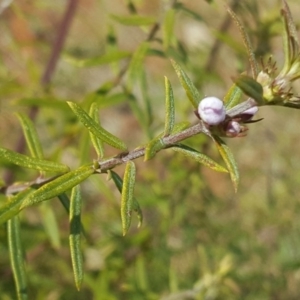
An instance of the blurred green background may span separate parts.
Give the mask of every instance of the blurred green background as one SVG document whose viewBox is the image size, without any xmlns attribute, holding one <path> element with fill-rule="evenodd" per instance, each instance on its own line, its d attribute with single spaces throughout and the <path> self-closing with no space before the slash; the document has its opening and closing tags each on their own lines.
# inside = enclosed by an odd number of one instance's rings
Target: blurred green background
<svg viewBox="0 0 300 300">
<path fill-rule="evenodd" d="M 300 299 L 300 217 L 299 189 L 300 179 L 299 128 L 300 112 L 288 108 L 262 107 L 258 115 L 263 121 L 250 125 L 247 137 L 226 140 L 234 153 L 240 169 L 241 180 L 238 192 L 234 193 L 229 176 L 212 171 L 180 155 L 167 150 L 161 152 L 150 162 L 137 161 L 137 179 L 135 194 L 144 212 L 144 225 L 138 230 L 135 215 L 128 235 L 123 237 L 121 231 L 119 193 L 112 183 L 103 175 L 95 175 L 83 184 L 83 209 L 82 220 L 89 238 L 83 240 L 85 279 L 80 293 L 75 289 L 68 245 L 69 224 L 68 216 L 57 199 L 50 200 L 57 221 L 59 232 L 46 232 L 43 223 L 45 216 L 39 207 L 27 209 L 20 214 L 29 282 L 29 299 L 88 299 L 103 300 L 126 299 L 160 299 L 164 300 L 197 299 Z M 172 68 L 169 57 L 178 61 L 199 89 L 202 95 L 223 97 L 232 83 L 232 78 L 249 68 L 246 52 L 237 29 L 229 17 L 223 1 L 172 1 L 80 0 L 67 39 L 50 84 L 42 87 L 40 80 L 47 64 L 67 1 L 23 1 L 15 1 L 0 14 L 0 145 L 13 150 L 22 132 L 14 112 L 28 112 L 31 103 L 39 106 L 36 126 L 43 145 L 46 157 L 59 160 L 74 168 L 83 162 L 92 160 L 96 156 L 88 142 L 88 135 L 63 103 L 68 100 L 85 103 L 93 96 L 101 105 L 100 118 L 103 126 L 124 140 L 131 150 L 146 142 L 164 127 L 164 75 L 168 76 L 174 89 L 177 121 L 196 122 L 193 110 Z M 283 60 L 280 13 L 281 1 L 269 0 L 258 1 L 246 0 L 228 3 L 240 17 L 255 46 L 257 57 L 267 59 L 271 53 L 280 67 Z M 119 50 L 133 54 L 148 37 L 150 45 L 147 56 L 142 59 L 139 73 L 135 75 L 129 97 L 126 89 L 131 79 L 127 72 L 120 77 L 120 70 L 128 71 L 131 57 L 109 63 L 101 64 L 97 62 L 88 67 L 79 67 L 82 60 L 97 57 Z M 16 299 L 6 240 L 6 225 L 0 228 L 0 300 Z M 131 15 L 149 16 L 160 24 L 153 38 L 149 34 L 154 25 L 145 26 L 127 26 L 117 21 L 112 15 Z M 211 141 L 202 135 L 188 140 L 189 144 L 222 163 Z M 31 181 L 37 174 L 16 167 L 14 171 L 17 181 Z M 288 1 L 297 26 L 300 6 L 297 0 Z M 166 25 L 169 15 L 174 15 L 174 29 L 169 33 Z M 1 179 L 10 166 L 1 163 Z M 106 156 L 117 154 L 107 146 Z M 124 170 L 122 166 L 114 170 L 122 176 Z M 0 200 L 3 204 L 5 200 L 1 195 Z"/>
</svg>

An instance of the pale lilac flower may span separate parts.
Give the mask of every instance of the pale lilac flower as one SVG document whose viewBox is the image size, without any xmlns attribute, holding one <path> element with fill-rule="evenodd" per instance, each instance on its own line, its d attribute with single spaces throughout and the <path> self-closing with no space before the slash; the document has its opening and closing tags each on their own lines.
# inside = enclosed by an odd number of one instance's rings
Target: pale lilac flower
<svg viewBox="0 0 300 300">
<path fill-rule="evenodd" d="M 226 131 L 226 135 L 230 137 L 235 137 L 239 135 L 241 131 L 241 127 L 239 123 L 236 121 L 232 120 L 227 124 Z"/>
<path fill-rule="evenodd" d="M 207 97 L 200 101 L 198 108 L 198 111 L 199 115 L 203 121 L 209 125 L 217 125 L 224 121 L 226 116 L 226 111 L 224 106 L 223 101 L 215 97 Z"/>
</svg>

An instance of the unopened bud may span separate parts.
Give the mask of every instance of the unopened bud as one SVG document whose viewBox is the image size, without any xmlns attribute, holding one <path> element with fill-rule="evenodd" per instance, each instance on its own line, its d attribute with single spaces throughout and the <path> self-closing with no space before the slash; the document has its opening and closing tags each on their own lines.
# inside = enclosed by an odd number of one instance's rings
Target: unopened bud
<svg viewBox="0 0 300 300">
<path fill-rule="evenodd" d="M 225 120 L 226 112 L 223 102 L 223 101 L 215 97 L 207 97 L 200 101 L 198 108 L 198 111 L 199 115 L 203 121 L 209 125 L 217 125 L 224 121 Z"/>
</svg>

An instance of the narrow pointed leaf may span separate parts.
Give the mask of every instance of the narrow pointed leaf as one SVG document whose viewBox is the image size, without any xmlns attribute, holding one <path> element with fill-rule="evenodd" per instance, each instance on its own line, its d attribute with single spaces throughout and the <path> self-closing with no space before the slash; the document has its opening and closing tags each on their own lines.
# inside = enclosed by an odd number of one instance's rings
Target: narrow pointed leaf
<svg viewBox="0 0 300 300">
<path fill-rule="evenodd" d="M 199 101 L 201 100 L 201 97 L 198 91 L 190 79 L 179 65 L 173 60 L 171 60 L 173 66 L 181 83 L 181 84 L 185 90 L 188 97 L 194 108 L 197 109 Z"/>
<path fill-rule="evenodd" d="M 111 146 L 124 151 L 127 149 L 127 146 L 118 138 L 107 131 L 94 121 L 79 105 L 73 102 L 68 102 L 68 104 L 78 118 L 85 127 L 93 134 L 103 141 Z"/>
<path fill-rule="evenodd" d="M 19 106 L 33 106 L 51 108 L 56 110 L 63 111 L 65 114 L 67 110 L 68 112 L 69 110 L 69 108 L 65 101 L 66 100 L 59 100 L 55 98 L 49 97 L 45 98 L 22 98 L 15 101 L 15 104 Z"/>
<path fill-rule="evenodd" d="M 240 75 L 235 82 L 236 85 L 248 96 L 254 99 L 260 105 L 264 104 L 263 91 L 261 84 L 260 84 L 254 79 L 246 75 Z"/>
<path fill-rule="evenodd" d="M 182 144 L 178 144 L 180 145 L 172 146 L 172 148 L 171 148 L 173 151 L 181 153 L 187 157 L 191 158 L 202 164 L 207 167 L 219 172 L 224 172 L 228 173 L 228 170 L 226 169 L 222 166 L 217 163 L 207 156 L 199 152 L 192 148 Z"/>
<path fill-rule="evenodd" d="M 186 129 L 191 126 L 190 122 L 186 121 L 184 121 L 179 123 L 178 123 L 174 125 L 174 127 L 172 131 L 172 134 L 178 133 Z"/>
<path fill-rule="evenodd" d="M 255 56 L 253 48 L 251 42 L 247 33 L 246 32 L 244 27 L 239 19 L 235 13 L 228 7 L 227 9 L 232 18 L 236 24 L 242 36 L 243 41 L 246 48 L 247 49 L 248 57 L 250 64 L 251 69 L 253 78 L 256 78 L 258 74 L 258 65 Z"/>
<path fill-rule="evenodd" d="M 90 135 L 93 146 L 98 156 L 98 158 L 102 158 L 104 154 L 103 141 L 100 139 L 92 133 L 90 131 Z M 97 103 L 93 102 L 90 108 L 89 114 L 92 119 L 98 124 L 100 125 L 98 110 L 98 106 Z"/>
<path fill-rule="evenodd" d="M 148 51 L 149 47 L 149 42 L 144 42 L 140 44 L 140 45 L 134 53 L 129 65 L 127 72 L 128 83 L 128 87 L 130 91 L 131 90 L 133 85 L 136 80 L 140 78 L 141 74 L 144 70 L 143 69 L 143 63 Z"/>
<path fill-rule="evenodd" d="M 133 208 L 133 202 L 134 196 L 133 198 L 134 188 L 135 182 L 136 170 L 134 162 L 130 161 L 128 161 L 126 165 L 125 170 L 123 182 L 122 194 L 121 199 L 121 218 L 122 222 L 123 236 L 127 233 L 131 223 L 132 212 Z"/>
<path fill-rule="evenodd" d="M 68 196 L 67 197 L 66 193 L 61 193 L 63 194 L 58 195 L 58 198 L 68 214 L 69 214 L 70 210 L 70 200 Z M 82 223 L 81 224 L 81 231 L 83 235 L 87 240 L 88 238 L 87 234 Z"/>
<path fill-rule="evenodd" d="M 229 90 L 224 98 L 224 103 L 227 110 L 230 109 L 240 103 L 240 102 L 242 95 L 242 90 L 235 84 L 233 84 Z"/>
<path fill-rule="evenodd" d="M 285 58 L 284 66 L 281 72 L 281 73 L 286 74 L 290 68 L 295 59 L 298 55 L 299 51 L 299 46 L 298 35 L 297 30 L 292 17 L 290 10 L 286 1 L 284 0 L 283 3 L 283 8 L 281 11 L 283 19 L 284 26 L 283 35 L 284 50 Z"/>
<path fill-rule="evenodd" d="M 238 169 L 237 164 L 232 153 L 230 149 L 219 137 L 215 136 L 214 135 L 214 140 L 218 150 L 224 161 L 228 169 L 230 174 L 231 180 L 233 184 L 235 192 L 237 192 L 239 181 L 239 173 Z"/>
<path fill-rule="evenodd" d="M 165 50 L 167 50 L 171 44 L 172 39 L 174 36 L 174 30 L 175 18 L 176 10 L 174 9 L 170 9 L 166 12 L 163 24 L 163 45 Z"/>
<path fill-rule="evenodd" d="M 165 89 L 166 105 L 165 124 L 164 132 L 164 136 L 170 135 L 174 127 L 175 121 L 175 106 L 173 92 L 170 82 L 166 76 L 165 79 Z"/>
<path fill-rule="evenodd" d="M 8 149 L 2 148 L 0 148 L 0 159 L 3 159 L 10 162 L 10 163 L 26 168 L 33 169 L 41 171 L 57 172 L 62 173 L 69 171 L 69 167 L 65 165 L 55 162 L 45 160 L 31 157 L 12 151 Z"/>
<path fill-rule="evenodd" d="M 42 147 L 39 139 L 37 133 L 36 129 L 32 121 L 25 115 L 21 114 L 17 114 L 18 117 L 21 123 L 23 131 L 27 144 L 28 147 L 32 156 L 36 158 L 42 159 L 44 157 Z"/>
<path fill-rule="evenodd" d="M 7 228 L 8 244 L 11 264 L 13 272 L 14 279 L 16 287 L 17 297 L 18 300 L 25 300 L 29 299 L 27 289 L 27 276 L 25 266 L 23 248 L 21 240 L 20 227 L 20 221 L 17 215 L 8 221 Z"/>
<path fill-rule="evenodd" d="M 116 186 L 120 193 L 122 193 L 123 184 L 123 180 L 121 178 L 117 173 L 112 170 L 110 170 L 110 175 L 114 182 Z M 135 197 L 133 199 L 133 210 L 137 213 L 138 221 L 138 228 L 142 225 L 143 219 L 143 214 L 139 204 Z"/>
<path fill-rule="evenodd" d="M 64 56 L 65 61 L 77 67 L 93 67 L 111 63 L 116 62 L 123 59 L 131 56 L 131 52 L 127 51 L 114 51 L 107 53 L 100 56 L 84 59 L 78 59 L 71 56 Z"/>
<path fill-rule="evenodd" d="M 164 143 L 162 138 L 159 136 L 149 142 L 146 146 L 145 152 L 144 161 L 147 161 L 154 157 L 156 153 L 165 147 L 165 143 Z"/>
<path fill-rule="evenodd" d="M 59 249 L 61 245 L 60 238 L 60 233 L 57 222 L 56 217 L 52 208 L 48 202 L 43 202 L 41 206 L 39 208 L 42 215 L 42 220 L 43 226 L 49 238 L 51 245 L 54 249 Z"/>
<path fill-rule="evenodd" d="M 78 291 L 80 290 L 83 278 L 83 258 L 81 250 L 81 207 L 82 201 L 79 184 L 73 188 L 71 193 L 70 202 L 70 212 L 69 216 L 70 224 L 70 234 L 69 239 L 71 258 L 74 276 L 75 283 Z"/>
<path fill-rule="evenodd" d="M 119 23 L 124 25 L 131 26 L 145 26 L 152 25 L 156 23 L 156 18 L 154 17 L 143 16 L 137 15 L 124 16 L 118 15 L 113 15 L 112 13 L 111 18 L 113 19 Z"/>
<path fill-rule="evenodd" d="M 28 206 L 34 205 L 41 202 L 55 197 L 61 194 L 77 185 L 86 179 L 95 172 L 91 165 L 86 165 L 74 170 L 69 172 L 63 175 L 44 185 L 34 192 L 28 196 L 22 204 L 20 210 Z"/>
<path fill-rule="evenodd" d="M 23 202 L 29 195 L 35 191 L 34 189 L 29 188 L 14 196 L 8 197 L 8 201 L 2 206 L 0 208 L 0 225 L 7 221 L 19 213 L 20 209 L 21 206 Z"/>
</svg>

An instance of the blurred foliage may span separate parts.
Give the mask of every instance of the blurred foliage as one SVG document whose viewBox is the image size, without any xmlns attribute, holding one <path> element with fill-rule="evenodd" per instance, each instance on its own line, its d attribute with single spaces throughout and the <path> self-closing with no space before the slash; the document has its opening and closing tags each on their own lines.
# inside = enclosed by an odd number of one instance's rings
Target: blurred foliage
<svg viewBox="0 0 300 300">
<path fill-rule="evenodd" d="M 299 134 L 298 129 L 299 112 L 281 108 L 264 107 L 259 111 L 264 120 L 251 126 L 248 136 L 228 141 L 240 166 L 241 184 L 236 195 L 226 175 L 214 172 L 172 151 L 165 151 L 149 162 L 137 161 L 137 182 L 135 193 L 144 214 L 144 225 L 137 230 L 138 219 L 134 217 L 130 231 L 123 238 L 120 216 L 120 193 L 102 174 L 93 176 L 81 186 L 83 203 L 81 221 L 86 231 L 82 242 L 85 274 L 80 292 L 76 291 L 68 245 L 69 226 L 68 217 L 61 203 L 56 199 L 47 203 L 54 211 L 59 230 L 54 240 L 45 224 L 46 211 L 35 207 L 26 209 L 20 214 L 21 234 L 29 282 L 29 299 L 95 299 L 99 300 L 122 299 L 299 299 L 300 269 L 300 209 L 298 188 L 300 179 Z M 0 15 L 0 145 L 13 150 L 20 134 L 20 126 L 14 112 L 26 114 L 32 104 L 39 107 L 36 126 L 46 158 L 62 162 L 72 168 L 97 157 L 90 145 L 88 132 L 82 130 L 64 101 L 78 101 L 86 110 L 93 101 L 100 106 L 101 125 L 121 137 L 131 149 L 153 137 L 164 125 L 164 74 L 170 79 L 174 92 L 177 121 L 191 121 L 195 118 L 168 58 L 172 58 L 183 65 L 202 95 L 213 95 L 222 98 L 232 83 L 232 78 L 249 68 L 246 51 L 243 47 L 236 28 L 224 8 L 223 1 L 107 1 L 84 0 L 80 2 L 68 39 L 51 83 L 45 89 L 40 82 L 64 7 L 61 1 L 13 1 Z M 244 23 L 256 47 L 255 53 L 264 58 L 274 53 L 279 64 L 283 64 L 281 39 L 280 1 L 246 1 L 233 1 L 231 7 Z M 0 226 L 0 300 L 15 299 L 15 288 L 9 257 L 6 225 Z M 210 146 L 211 142 L 203 135 L 189 139 L 189 145 L 218 160 L 217 150 Z M 31 181 L 34 173 L 15 167 L 16 181 Z M 292 13 L 300 9 L 298 1 L 289 0 Z M 0 178 L 10 166 L 1 162 Z M 125 167 L 117 167 L 116 171 L 122 175 Z M 117 154 L 108 147 L 106 153 Z M 4 203 L 4 197 L 0 196 L 0 203 Z"/>
</svg>

